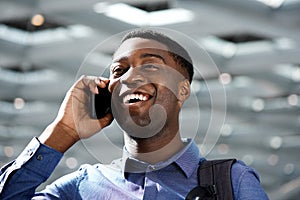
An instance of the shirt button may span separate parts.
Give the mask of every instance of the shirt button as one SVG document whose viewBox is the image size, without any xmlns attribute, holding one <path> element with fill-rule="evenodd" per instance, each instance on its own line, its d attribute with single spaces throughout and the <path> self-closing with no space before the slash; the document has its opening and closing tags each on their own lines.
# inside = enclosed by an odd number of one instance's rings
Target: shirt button
<svg viewBox="0 0 300 200">
<path fill-rule="evenodd" d="M 43 157 L 42 155 L 37 155 L 36 159 L 40 161 L 44 158 Z"/>
<path fill-rule="evenodd" d="M 32 156 L 33 155 L 33 151 L 30 149 L 31 150 L 27 150 L 27 155 Z"/>
</svg>

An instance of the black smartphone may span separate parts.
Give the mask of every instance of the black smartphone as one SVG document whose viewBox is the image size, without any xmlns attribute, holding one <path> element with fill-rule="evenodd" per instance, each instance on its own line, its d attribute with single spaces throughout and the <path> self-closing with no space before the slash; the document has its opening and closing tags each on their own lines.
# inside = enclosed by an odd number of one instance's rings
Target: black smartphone
<svg viewBox="0 0 300 200">
<path fill-rule="evenodd" d="M 105 116 L 106 114 L 111 112 L 111 94 L 108 89 L 108 83 L 107 86 L 105 88 L 101 88 L 97 86 L 99 93 L 97 94 L 92 94 L 91 100 L 92 104 L 91 106 L 92 108 L 91 114 L 91 118 L 95 119 L 99 119 Z"/>
</svg>

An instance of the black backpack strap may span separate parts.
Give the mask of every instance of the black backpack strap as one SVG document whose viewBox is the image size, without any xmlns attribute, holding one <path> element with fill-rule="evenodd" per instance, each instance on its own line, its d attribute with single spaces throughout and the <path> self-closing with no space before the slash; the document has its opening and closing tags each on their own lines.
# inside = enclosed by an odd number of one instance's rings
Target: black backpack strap
<svg viewBox="0 0 300 200">
<path fill-rule="evenodd" d="M 196 200 L 194 199 L 201 200 L 221 200 L 225 199 L 228 200 L 233 199 L 233 196 L 231 180 L 231 170 L 232 164 L 236 162 L 236 159 L 224 159 L 220 160 L 214 160 L 206 161 L 202 162 L 198 168 L 198 186 L 191 190 L 187 195 L 186 200 Z"/>
</svg>

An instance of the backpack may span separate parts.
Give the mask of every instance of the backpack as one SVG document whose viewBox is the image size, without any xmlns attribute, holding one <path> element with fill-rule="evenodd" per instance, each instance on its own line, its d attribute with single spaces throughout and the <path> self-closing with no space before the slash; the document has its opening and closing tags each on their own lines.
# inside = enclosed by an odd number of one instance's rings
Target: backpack
<svg viewBox="0 0 300 200">
<path fill-rule="evenodd" d="M 222 159 L 220 160 L 216 160 L 204 161 L 199 165 L 197 175 L 198 173 L 198 185 L 189 192 L 185 200 L 224 200 L 224 199 L 228 200 L 233 199 L 233 195 L 231 181 L 231 170 L 232 164 L 236 162 L 236 159 Z"/>
</svg>

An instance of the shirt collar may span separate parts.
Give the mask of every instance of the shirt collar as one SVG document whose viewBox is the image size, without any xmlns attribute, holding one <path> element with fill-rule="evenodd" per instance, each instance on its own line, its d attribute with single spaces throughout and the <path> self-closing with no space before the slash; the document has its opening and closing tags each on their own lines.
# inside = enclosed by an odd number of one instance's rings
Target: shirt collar
<svg viewBox="0 0 300 200">
<path fill-rule="evenodd" d="M 132 157 L 126 149 L 124 146 L 123 150 L 123 154 L 121 164 L 124 177 L 126 177 L 126 173 L 143 173 L 155 170 L 161 169 L 173 163 L 176 163 L 186 176 L 186 177 L 190 177 L 195 170 L 198 167 L 200 160 L 205 158 L 201 157 L 200 153 L 196 144 L 192 139 L 184 139 L 185 147 L 180 151 L 167 160 L 162 162 L 160 162 L 154 165 L 138 160 Z"/>
</svg>

